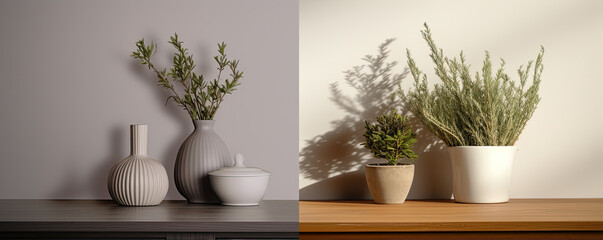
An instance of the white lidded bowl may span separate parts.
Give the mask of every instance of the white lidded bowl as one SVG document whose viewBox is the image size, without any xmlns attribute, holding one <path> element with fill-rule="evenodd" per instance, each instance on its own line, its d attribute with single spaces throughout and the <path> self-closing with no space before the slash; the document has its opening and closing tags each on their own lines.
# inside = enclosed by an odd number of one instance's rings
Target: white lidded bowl
<svg viewBox="0 0 603 240">
<path fill-rule="evenodd" d="M 213 190 L 222 204 L 224 205 L 241 206 L 250 206 L 259 205 L 267 189 L 270 177 L 270 173 L 259 168 L 247 167 L 243 164 L 244 159 L 242 154 L 236 154 L 235 159 L 235 165 L 231 167 L 222 168 L 209 173 L 210 183 Z"/>
</svg>

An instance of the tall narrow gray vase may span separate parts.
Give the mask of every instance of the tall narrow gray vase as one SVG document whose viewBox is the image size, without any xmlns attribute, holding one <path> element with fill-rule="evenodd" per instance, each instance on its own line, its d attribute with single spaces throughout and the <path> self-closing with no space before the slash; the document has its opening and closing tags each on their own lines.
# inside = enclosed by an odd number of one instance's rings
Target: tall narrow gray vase
<svg viewBox="0 0 603 240">
<path fill-rule="evenodd" d="M 214 120 L 193 120 L 195 129 L 180 147 L 175 164 L 174 175 L 176 186 L 180 194 L 186 198 L 189 203 L 218 203 L 218 199 L 211 189 L 208 172 L 221 168 L 232 166 L 233 164 L 228 148 L 221 138 L 214 132 Z"/>
</svg>

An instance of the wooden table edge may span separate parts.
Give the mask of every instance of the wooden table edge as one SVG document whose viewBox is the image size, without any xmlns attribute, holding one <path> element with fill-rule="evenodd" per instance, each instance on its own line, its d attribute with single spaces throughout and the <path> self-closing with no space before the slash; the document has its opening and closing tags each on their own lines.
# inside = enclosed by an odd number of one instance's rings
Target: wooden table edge
<svg viewBox="0 0 603 240">
<path fill-rule="evenodd" d="M 603 222 L 599 221 L 585 221 L 583 222 L 446 222 L 436 223 L 432 222 L 428 223 L 381 223 L 377 222 L 371 223 L 343 223 L 300 222 L 299 227 L 300 233 L 307 232 L 478 232 L 499 231 L 503 232 L 508 231 L 597 231 L 603 231 Z"/>
</svg>

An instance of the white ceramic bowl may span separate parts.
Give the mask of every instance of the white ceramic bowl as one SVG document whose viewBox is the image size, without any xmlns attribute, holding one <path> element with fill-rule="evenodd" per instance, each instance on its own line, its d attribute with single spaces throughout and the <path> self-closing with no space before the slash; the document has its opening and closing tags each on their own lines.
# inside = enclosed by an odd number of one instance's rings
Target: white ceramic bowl
<svg viewBox="0 0 603 240">
<path fill-rule="evenodd" d="M 223 205 L 242 206 L 250 206 L 259 205 L 267 189 L 270 177 L 270 173 L 264 170 L 257 168 L 248 168 L 243 165 L 243 157 L 241 154 L 237 154 L 235 158 L 235 164 L 233 167 L 229 167 L 216 170 L 209 173 L 210 183 L 214 192 Z"/>
</svg>

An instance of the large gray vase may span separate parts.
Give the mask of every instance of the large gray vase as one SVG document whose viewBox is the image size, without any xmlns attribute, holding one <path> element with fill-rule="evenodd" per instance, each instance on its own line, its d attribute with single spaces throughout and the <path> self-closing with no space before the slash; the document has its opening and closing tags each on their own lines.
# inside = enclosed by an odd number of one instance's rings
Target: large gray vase
<svg viewBox="0 0 603 240">
<path fill-rule="evenodd" d="M 232 166 L 233 162 L 228 149 L 226 145 L 220 137 L 214 132 L 214 120 L 193 120 L 195 129 L 180 147 L 175 164 L 174 175 L 176 186 L 180 194 L 186 198 L 189 203 L 218 203 L 218 199 L 211 189 L 208 172 L 221 168 Z"/>
</svg>

